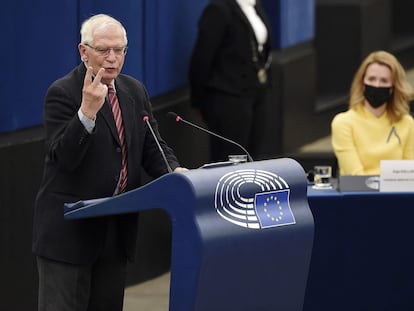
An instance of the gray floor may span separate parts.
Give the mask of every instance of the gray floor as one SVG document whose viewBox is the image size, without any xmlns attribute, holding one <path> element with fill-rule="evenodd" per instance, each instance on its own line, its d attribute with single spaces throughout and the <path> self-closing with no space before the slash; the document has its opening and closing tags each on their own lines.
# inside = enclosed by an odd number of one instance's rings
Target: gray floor
<svg viewBox="0 0 414 311">
<path fill-rule="evenodd" d="M 169 301 L 170 273 L 167 273 L 159 277 L 137 285 L 126 288 L 125 292 L 124 305 L 124 311 L 168 311 Z"/>
</svg>

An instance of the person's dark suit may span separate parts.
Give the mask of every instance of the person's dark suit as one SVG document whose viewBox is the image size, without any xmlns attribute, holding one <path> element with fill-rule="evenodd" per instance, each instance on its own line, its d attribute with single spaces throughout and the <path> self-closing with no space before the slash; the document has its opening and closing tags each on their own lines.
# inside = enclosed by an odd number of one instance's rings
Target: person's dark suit
<svg viewBox="0 0 414 311">
<path fill-rule="evenodd" d="M 102 250 L 109 219 L 118 222 L 123 248 L 128 258 L 134 259 L 138 217 L 132 214 L 122 216 L 104 217 L 93 219 L 66 221 L 63 217 L 63 203 L 81 200 L 112 196 L 117 185 L 121 168 L 121 149 L 117 131 L 108 99 L 96 116 L 96 125 L 91 135 L 87 132 L 77 115 L 82 98 L 82 90 L 86 69 L 83 62 L 69 74 L 53 83 L 46 94 L 44 112 L 44 123 L 46 135 L 46 155 L 44 177 L 36 201 L 34 222 L 33 250 L 36 255 L 59 261 L 76 264 L 91 264 L 99 255 Z M 114 81 L 123 117 L 128 157 L 128 180 L 127 191 L 141 186 L 141 165 L 150 176 L 157 177 L 168 171 L 155 142 L 143 119 L 143 110 L 147 113 L 158 136 L 157 124 L 153 117 L 147 93 L 143 85 L 131 77 L 121 74 Z M 172 169 L 180 166 L 171 150 L 160 137 L 160 141 Z"/>
<path fill-rule="evenodd" d="M 252 27 L 247 18 L 235 0 L 212 0 L 204 10 L 199 21 L 199 27 L 198 36 L 194 47 L 190 64 L 189 77 L 191 88 L 191 101 L 193 106 L 200 109 L 203 117 L 210 129 L 236 141 L 245 147 L 252 148 L 252 127 L 256 121 L 255 110 L 259 110 L 258 105 L 263 106 L 265 90 L 269 88 L 270 72 L 268 67 L 267 74 L 269 78 L 267 83 L 260 84 L 257 73 L 259 68 L 265 66 L 271 52 L 270 25 L 259 2 L 255 6 L 257 14 L 261 17 L 268 31 L 267 41 L 263 46 L 263 51 L 259 54 L 257 41 Z M 212 140 L 213 160 L 222 160 L 213 157 L 224 156 L 226 152 L 240 152 L 240 150 L 229 149 L 229 145 L 223 144 L 215 147 Z M 254 52 L 258 57 L 258 62 L 253 62 Z M 245 100 L 245 107 L 241 102 Z"/>
</svg>

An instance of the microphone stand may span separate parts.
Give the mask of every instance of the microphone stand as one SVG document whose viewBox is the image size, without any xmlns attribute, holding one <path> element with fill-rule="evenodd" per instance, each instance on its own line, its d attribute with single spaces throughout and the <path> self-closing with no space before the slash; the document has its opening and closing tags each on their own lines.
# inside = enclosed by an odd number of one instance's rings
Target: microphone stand
<svg viewBox="0 0 414 311">
<path fill-rule="evenodd" d="M 171 173 L 173 172 L 171 168 L 165 155 L 164 151 L 161 146 L 157 137 L 154 132 L 152 127 L 149 121 L 149 118 L 147 114 L 144 114 L 143 119 L 146 123 L 152 134 L 161 154 L 167 168 L 169 173 Z"/>
<path fill-rule="evenodd" d="M 209 134 L 226 141 L 239 147 L 247 156 L 249 162 L 253 162 L 254 160 L 253 159 L 248 152 L 243 146 L 236 142 L 220 135 L 210 131 L 202 127 L 188 121 L 182 118 L 175 113 L 173 112 L 168 112 L 168 115 L 174 118 L 176 122 L 180 122 L 181 121 L 186 124 L 196 128 Z"/>
</svg>

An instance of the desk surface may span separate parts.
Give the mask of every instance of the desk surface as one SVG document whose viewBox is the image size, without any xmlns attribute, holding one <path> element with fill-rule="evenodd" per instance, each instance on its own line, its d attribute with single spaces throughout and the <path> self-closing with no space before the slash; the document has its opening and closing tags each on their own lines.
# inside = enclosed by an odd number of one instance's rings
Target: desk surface
<svg viewBox="0 0 414 311">
<path fill-rule="evenodd" d="M 308 194 L 309 204 L 314 217 L 315 225 L 315 237 L 304 309 L 305 311 L 318 310 L 353 311 L 364 310 L 414 310 L 414 250 L 413 246 L 414 228 L 413 222 L 414 216 L 414 193 L 382 193 L 378 192 L 340 193 L 335 190 L 315 190 L 308 186 Z"/>
</svg>

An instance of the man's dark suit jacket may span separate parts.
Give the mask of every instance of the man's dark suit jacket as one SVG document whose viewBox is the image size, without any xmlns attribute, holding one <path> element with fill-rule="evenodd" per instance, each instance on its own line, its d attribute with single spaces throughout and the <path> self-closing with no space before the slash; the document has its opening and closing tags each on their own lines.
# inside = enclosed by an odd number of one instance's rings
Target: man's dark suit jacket
<svg viewBox="0 0 414 311">
<path fill-rule="evenodd" d="M 198 36 L 194 47 L 190 64 L 189 75 L 191 90 L 192 104 L 199 107 L 211 89 L 220 91 L 238 96 L 247 95 L 263 85 L 259 84 L 257 76 L 257 66 L 253 63 L 252 40 L 257 54 L 257 41 L 253 30 L 247 18 L 235 0 L 212 0 L 204 10 L 199 21 Z M 263 48 L 263 53 L 260 65 L 264 65 L 271 51 L 271 30 L 269 22 L 259 1 L 256 6 L 256 11 L 268 29 L 268 39 Z"/>
<path fill-rule="evenodd" d="M 63 209 L 64 203 L 81 200 L 112 196 L 117 185 L 121 168 L 121 149 L 117 131 L 110 105 L 107 99 L 97 116 L 95 130 L 90 134 L 86 131 L 77 114 L 82 100 L 82 91 L 86 67 L 82 62 L 78 67 L 64 77 L 54 82 L 47 91 L 44 109 L 44 124 L 46 135 L 46 154 L 43 180 L 36 201 L 34 221 L 33 252 L 38 255 L 52 259 L 77 264 L 89 264 L 95 260 L 103 246 L 108 221 L 110 217 L 69 221 L 63 219 Z M 128 191 L 141 186 L 141 165 L 151 177 L 158 177 L 168 171 L 155 142 L 143 119 L 143 110 L 147 113 L 158 136 L 157 124 L 153 117 L 148 95 L 143 85 L 128 75 L 119 75 L 114 82 L 121 109 L 124 124 L 128 159 Z M 122 237 L 122 243 L 128 258 L 134 259 L 138 218 L 134 213 L 129 215 L 117 216 Z M 171 150 L 160 137 L 160 142 L 173 169 L 180 165 Z"/>
</svg>

